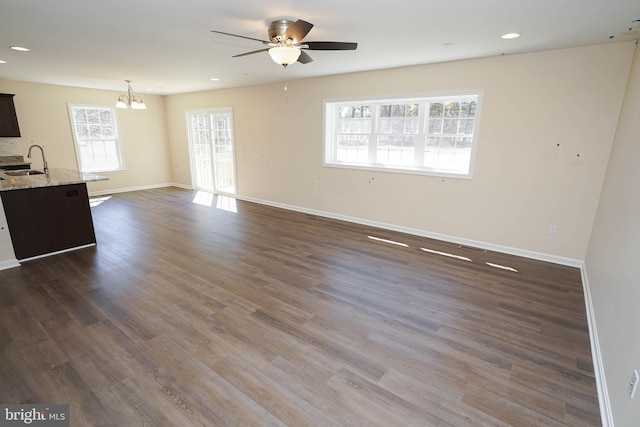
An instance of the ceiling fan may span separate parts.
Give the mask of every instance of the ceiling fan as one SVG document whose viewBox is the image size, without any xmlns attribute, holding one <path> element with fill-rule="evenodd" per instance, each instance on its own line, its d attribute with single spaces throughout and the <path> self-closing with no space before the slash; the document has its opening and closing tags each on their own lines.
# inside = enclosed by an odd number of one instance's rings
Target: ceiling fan
<svg viewBox="0 0 640 427">
<path fill-rule="evenodd" d="M 276 20 L 271 23 L 268 28 L 268 32 L 269 40 L 263 40 L 250 37 L 212 30 L 211 32 L 236 37 L 257 41 L 269 46 L 269 47 L 232 56 L 234 57 L 240 57 L 262 52 L 268 52 L 272 59 L 277 63 L 286 67 L 290 64 L 297 61 L 304 64 L 314 61 L 304 50 L 355 50 L 358 43 L 342 42 L 316 41 L 303 42 L 302 40 L 309 32 L 314 25 L 301 19 L 294 22 L 289 20 Z"/>
</svg>

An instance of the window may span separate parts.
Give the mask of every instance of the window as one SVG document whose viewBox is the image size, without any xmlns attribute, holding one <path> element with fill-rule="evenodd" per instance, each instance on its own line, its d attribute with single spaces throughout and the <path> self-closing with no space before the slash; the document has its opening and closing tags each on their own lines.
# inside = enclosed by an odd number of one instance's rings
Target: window
<svg viewBox="0 0 640 427">
<path fill-rule="evenodd" d="M 372 99 L 343 101 L 325 101 L 324 166 L 331 166 L 468 178 L 472 177 L 481 92 L 459 94 L 405 98 Z"/>
<path fill-rule="evenodd" d="M 115 107 L 108 107 L 77 105 L 69 104 L 69 110 L 73 131 L 79 169 L 84 172 L 102 172 L 115 171 L 124 169 L 115 111 Z"/>
</svg>

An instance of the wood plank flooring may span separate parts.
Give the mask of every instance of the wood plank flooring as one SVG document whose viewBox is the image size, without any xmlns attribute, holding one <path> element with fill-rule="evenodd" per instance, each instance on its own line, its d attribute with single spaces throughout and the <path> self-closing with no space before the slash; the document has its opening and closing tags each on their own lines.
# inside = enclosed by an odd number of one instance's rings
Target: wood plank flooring
<svg viewBox="0 0 640 427">
<path fill-rule="evenodd" d="M 98 246 L 23 263 L 21 267 L 0 272 L 0 403 L 70 403 L 72 426 L 593 426 L 600 421 L 580 275 L 577 269 L 473 249 L 414 236 L 238 201 L 235 212 L 215 207 L 233 205 L 233 200 L 215 196 L 212 207 L 193 203 L 196 192 L 169 188 L 114 195 L 93 209 Z M 492 267 L 487 262 L 517 270 Z"/>
</svg>

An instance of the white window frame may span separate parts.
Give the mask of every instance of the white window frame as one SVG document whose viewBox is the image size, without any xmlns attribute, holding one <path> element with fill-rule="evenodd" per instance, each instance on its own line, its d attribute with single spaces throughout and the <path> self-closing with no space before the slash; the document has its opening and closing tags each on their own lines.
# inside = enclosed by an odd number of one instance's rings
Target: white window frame
<svg viewBox="0 0 640 427">
<path fill-rule="evenodd" d="M 471 179 L 473 174 L 477 144 L 482 98 L 482 90 L 474 90 L 404 96 L 355 98 L 345 99 L 330 99 L 324 100 L 323 166 L 328 167 L 369 170 L 466 179 Z M 437 103 L 468 100 L 475 98 L 476 110 L 473 122 L 468 168 L 466 172 L 429 166 L 424 164 L 425 146 L 429 134 L 428 129 L 429 110 L 431 103 Z M 381 130 L 378 134 L 379 112 L 379 106 L 391 104 L 419 104 L 419 110 L 415 133 L 405 135 L 416 135 L 416 141 L 413 153 L 409 153 L 408 157 L 413 156 L 412 165 L 387 164 L 377 160 L 378 146 L 377 142 L 379 137 L 385 135 Z M 368 162 L 350 162 L 338 159 L 338 109 L 343 106 L 371 106 L 370 131 L 363 134 L 368 140 Z M 431 136 L 445 135 L 435 133 Z"/>
<path fill-rule="evenodd" d="M 122 171 L 125 170 L 124 158 L 122 152 L 122 148 L 118 125 L 118 119 L 115 107 L 99 105 L 75 104 L 68 103 L 70 123 L 71 122 L 77 164 L 80 171 L 90 173 L 101 173 Z M 77 124 L 74 118 L 74 109 L 88 109 L 109 111 L 112 117 L 113 137 L 104 139 L 100 138 L 80 138 L 78 131 Z M 95 142 L 106 141 L 114 141 L 117 153 L 115 156 L 117 159 L 117 167 L 91 167 L 82 164 L 82 158 L 80 148 L 81 141 L 86 141 L 93 147 Z"/>
</svg>

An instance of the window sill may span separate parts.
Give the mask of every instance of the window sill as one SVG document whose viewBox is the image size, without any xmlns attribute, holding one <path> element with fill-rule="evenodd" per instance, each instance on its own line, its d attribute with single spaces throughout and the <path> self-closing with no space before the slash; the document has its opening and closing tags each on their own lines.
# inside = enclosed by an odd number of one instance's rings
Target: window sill
<svg viewBox="0 0 640 427">
<path fill-rule="evenodd" d="M 354 164 L 344 163 L 329 163 L 323 162 L 323 167 L 358 170 L 395 173 L 400 174 L 429 176 L 437 178 L 448 178 L 468 180 L 472 180 L 472 173 L 466 174 L 462 174 L 431 170 L 419 169 L 414 169 L 396 168 L 388 166 L 374 166 Z"/>
</svg>

